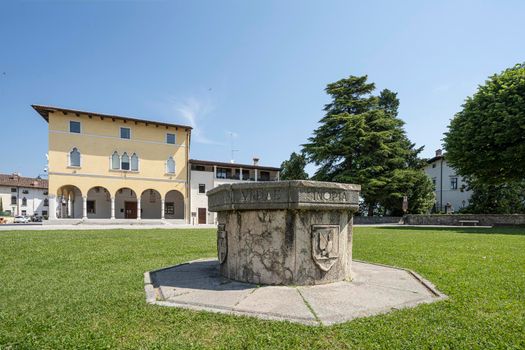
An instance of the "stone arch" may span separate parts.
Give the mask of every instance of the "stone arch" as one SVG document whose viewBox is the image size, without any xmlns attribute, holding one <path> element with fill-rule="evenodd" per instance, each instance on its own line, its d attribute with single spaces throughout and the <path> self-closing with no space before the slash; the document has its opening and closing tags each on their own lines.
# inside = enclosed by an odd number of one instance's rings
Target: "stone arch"
<svg viewBox="0 0 525 350">
<path fill-rule="evenodd" d="M 77 187 L 73 185 L 64 185 L 57 189 L 57 208 L 49 208 L 50 211 L 55 210 L 57 214 L 57 218 L 74 218 L 78 219 L 82 218 L 82 191 Z"/>
<path fill-rule="evenodd" d="M 185 219 L 185 215 L 184 198 L 183 194 L 177 190 L 171 190 L 166 193 L 165 200 L 165 219 Z"/>
<path fill-rule="evenodd" d="M 87 205 L 86 212 L 88 218 L 107 219 L 111 218 L 111 195 L 110 191 L 106 188 L 102 186 L 93 186 L 87 193 L 87 199 L 86 203 Z"/>
<path fill-rule="evenodd" d="M 128 187 L 124 187 L 117 190 L 114 195 L 115 201 L 115 219 L 136 219 L 138 214 L 138 210 L 137 197 L 136 192 L 132 189 Z"/>
<path fill-rule="evenodd" d="M 160 192 L 154 189 L 147 189 L 142 192 L 140 199 L 141 205 L 140 204 L 141 212 L 141 219 L 161 219 L 162 198 Z"/>
</svg>

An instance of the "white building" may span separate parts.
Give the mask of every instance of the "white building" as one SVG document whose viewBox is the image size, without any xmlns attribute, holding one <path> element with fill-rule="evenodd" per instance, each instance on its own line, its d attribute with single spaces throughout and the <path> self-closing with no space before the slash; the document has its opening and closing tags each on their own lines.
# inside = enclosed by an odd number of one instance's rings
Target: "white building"
<svg viewBox="0 0 525 350">
<path fill-rule="evenodd" d="M 469 202 L 472 192 L 465 189 L 467 185 L 463 178 L 457 175 L 454 169 L 447 164 L 445 157 L 441 150 L 437 150 L 435 157 L 428 160 L 428 164 L 424 168 L 425 172 L 430 178 L 434 184 L 436 201 L 434 211 L 438 211 L 445 212 L 449 206 L 448 210 L 455 212 L 469 205 Z"/>
<path fill-rule="evenodd" d="M 254 163 L 251 165 L 189 159 L 190 171 L 190 194 L 191 224 L 215 224 L 216 218 L 216 213 L 208 212 L 208 202 L 206 192 L 213 188 L 223 184 L 253 181 L 279 181 L 279 176 L 280 168 L 263 166 L 258 165 L 259 159 L 254 158 Z"/>
<path fill-rule="evenodd" d="M 24 215 L 31 216 L 36 215 L 47 216 L 49 211 L 48 204 L 48 181 L 44 179 L 23 177 L 17 174 L 0 174 L 0 200 L 2 204 L 3 211 L 11 213 L 11 215 Z"/>
</svg>

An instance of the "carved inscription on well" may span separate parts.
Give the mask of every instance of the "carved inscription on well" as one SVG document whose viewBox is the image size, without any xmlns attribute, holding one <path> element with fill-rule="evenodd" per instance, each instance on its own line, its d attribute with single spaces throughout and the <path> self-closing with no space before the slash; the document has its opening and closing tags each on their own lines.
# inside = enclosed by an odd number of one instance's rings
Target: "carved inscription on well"
<svg viewBox="0 0 525 350">
<path fill-rule="evenodd" d="M 326 189 L 321 188 L 317 189 L 305 189 L 300 191 L 299 198 L 300 202 L 309 202 L 332 203 L 358 203 L 358 198 L 356 192 L 352 192 L 343 190 L 331 189 Z"/>
</svg>

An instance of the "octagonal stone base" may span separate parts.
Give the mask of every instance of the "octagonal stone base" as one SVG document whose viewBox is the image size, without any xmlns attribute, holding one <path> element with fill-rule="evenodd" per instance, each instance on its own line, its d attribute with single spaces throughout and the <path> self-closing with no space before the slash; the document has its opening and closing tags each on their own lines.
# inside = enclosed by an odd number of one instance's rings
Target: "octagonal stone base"
<svg viewBox="0 0 525 350">
<path fill-rule="evenodd" d="M 354 279 L 350 282 L 344 281 L 321 285 L 292 287 L 293 286 L 262 286 L 230 280 L 221 276 L 219 272 L 219 264 L 217 260 L 200 260 L 145 273 L 145 287 L 147 302 L 153 304 L 191 309 L 257 317 L 262 319 L 283 320 L 311 325 L 328 325 L 348 321 L 355 318 L 375 315 L 424 303 L 430 303 L 447 298 L 430 283 L 411 271 L 385 266 L 355 261 L 352 266 Z"/>
</svg>

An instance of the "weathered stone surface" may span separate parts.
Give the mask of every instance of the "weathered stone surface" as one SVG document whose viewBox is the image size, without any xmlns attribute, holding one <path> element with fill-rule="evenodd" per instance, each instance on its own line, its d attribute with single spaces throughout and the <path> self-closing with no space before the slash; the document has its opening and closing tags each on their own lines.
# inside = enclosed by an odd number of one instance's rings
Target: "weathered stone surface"
<svg viewBox="0 0 525 350">
<path fill-rule="evenodd" d="M 268 209 L 313 209 L 317 210 L 324 209 L 358 210 L 360 185 L 300 180 L 294 181 L 285 181 L 227 184 L 219 186 L 207 192 L 208 198 L 208 206 L 210 211 L 241 210 Z"/>
<path fill-rule="evenodd" d="M 359 185 L 328 183 L 309 181 L 282 181 L 263 183 L 246 183 L 220 186 L 208 192 L 210 211 L 218 211 L 218 221 L 219 225 L 217 243 L 221 274 L 229 279 L 258 284 L 287 285 L 306 285 L 321 284 L 351 279 L 352 239 L 352 212 L 357 210 Z"/>
<path fill-rule="evenodd" d="M 460 222 L 465 220 L 470 221 L 474 220 L 478 221 L 477 226 L 510 226 L 517 225 L 521 226 L 525 225 L 525 214 L 434 214 L 430 215 L 422 214 L 410 214 L 403 217 L 404 224 L 411 225 L 436 225 L 459 226 L 464 225 Z M 465 226 L 469 225 L 473 225 L 473 223 L 466 223 Z"/>
</svg>

